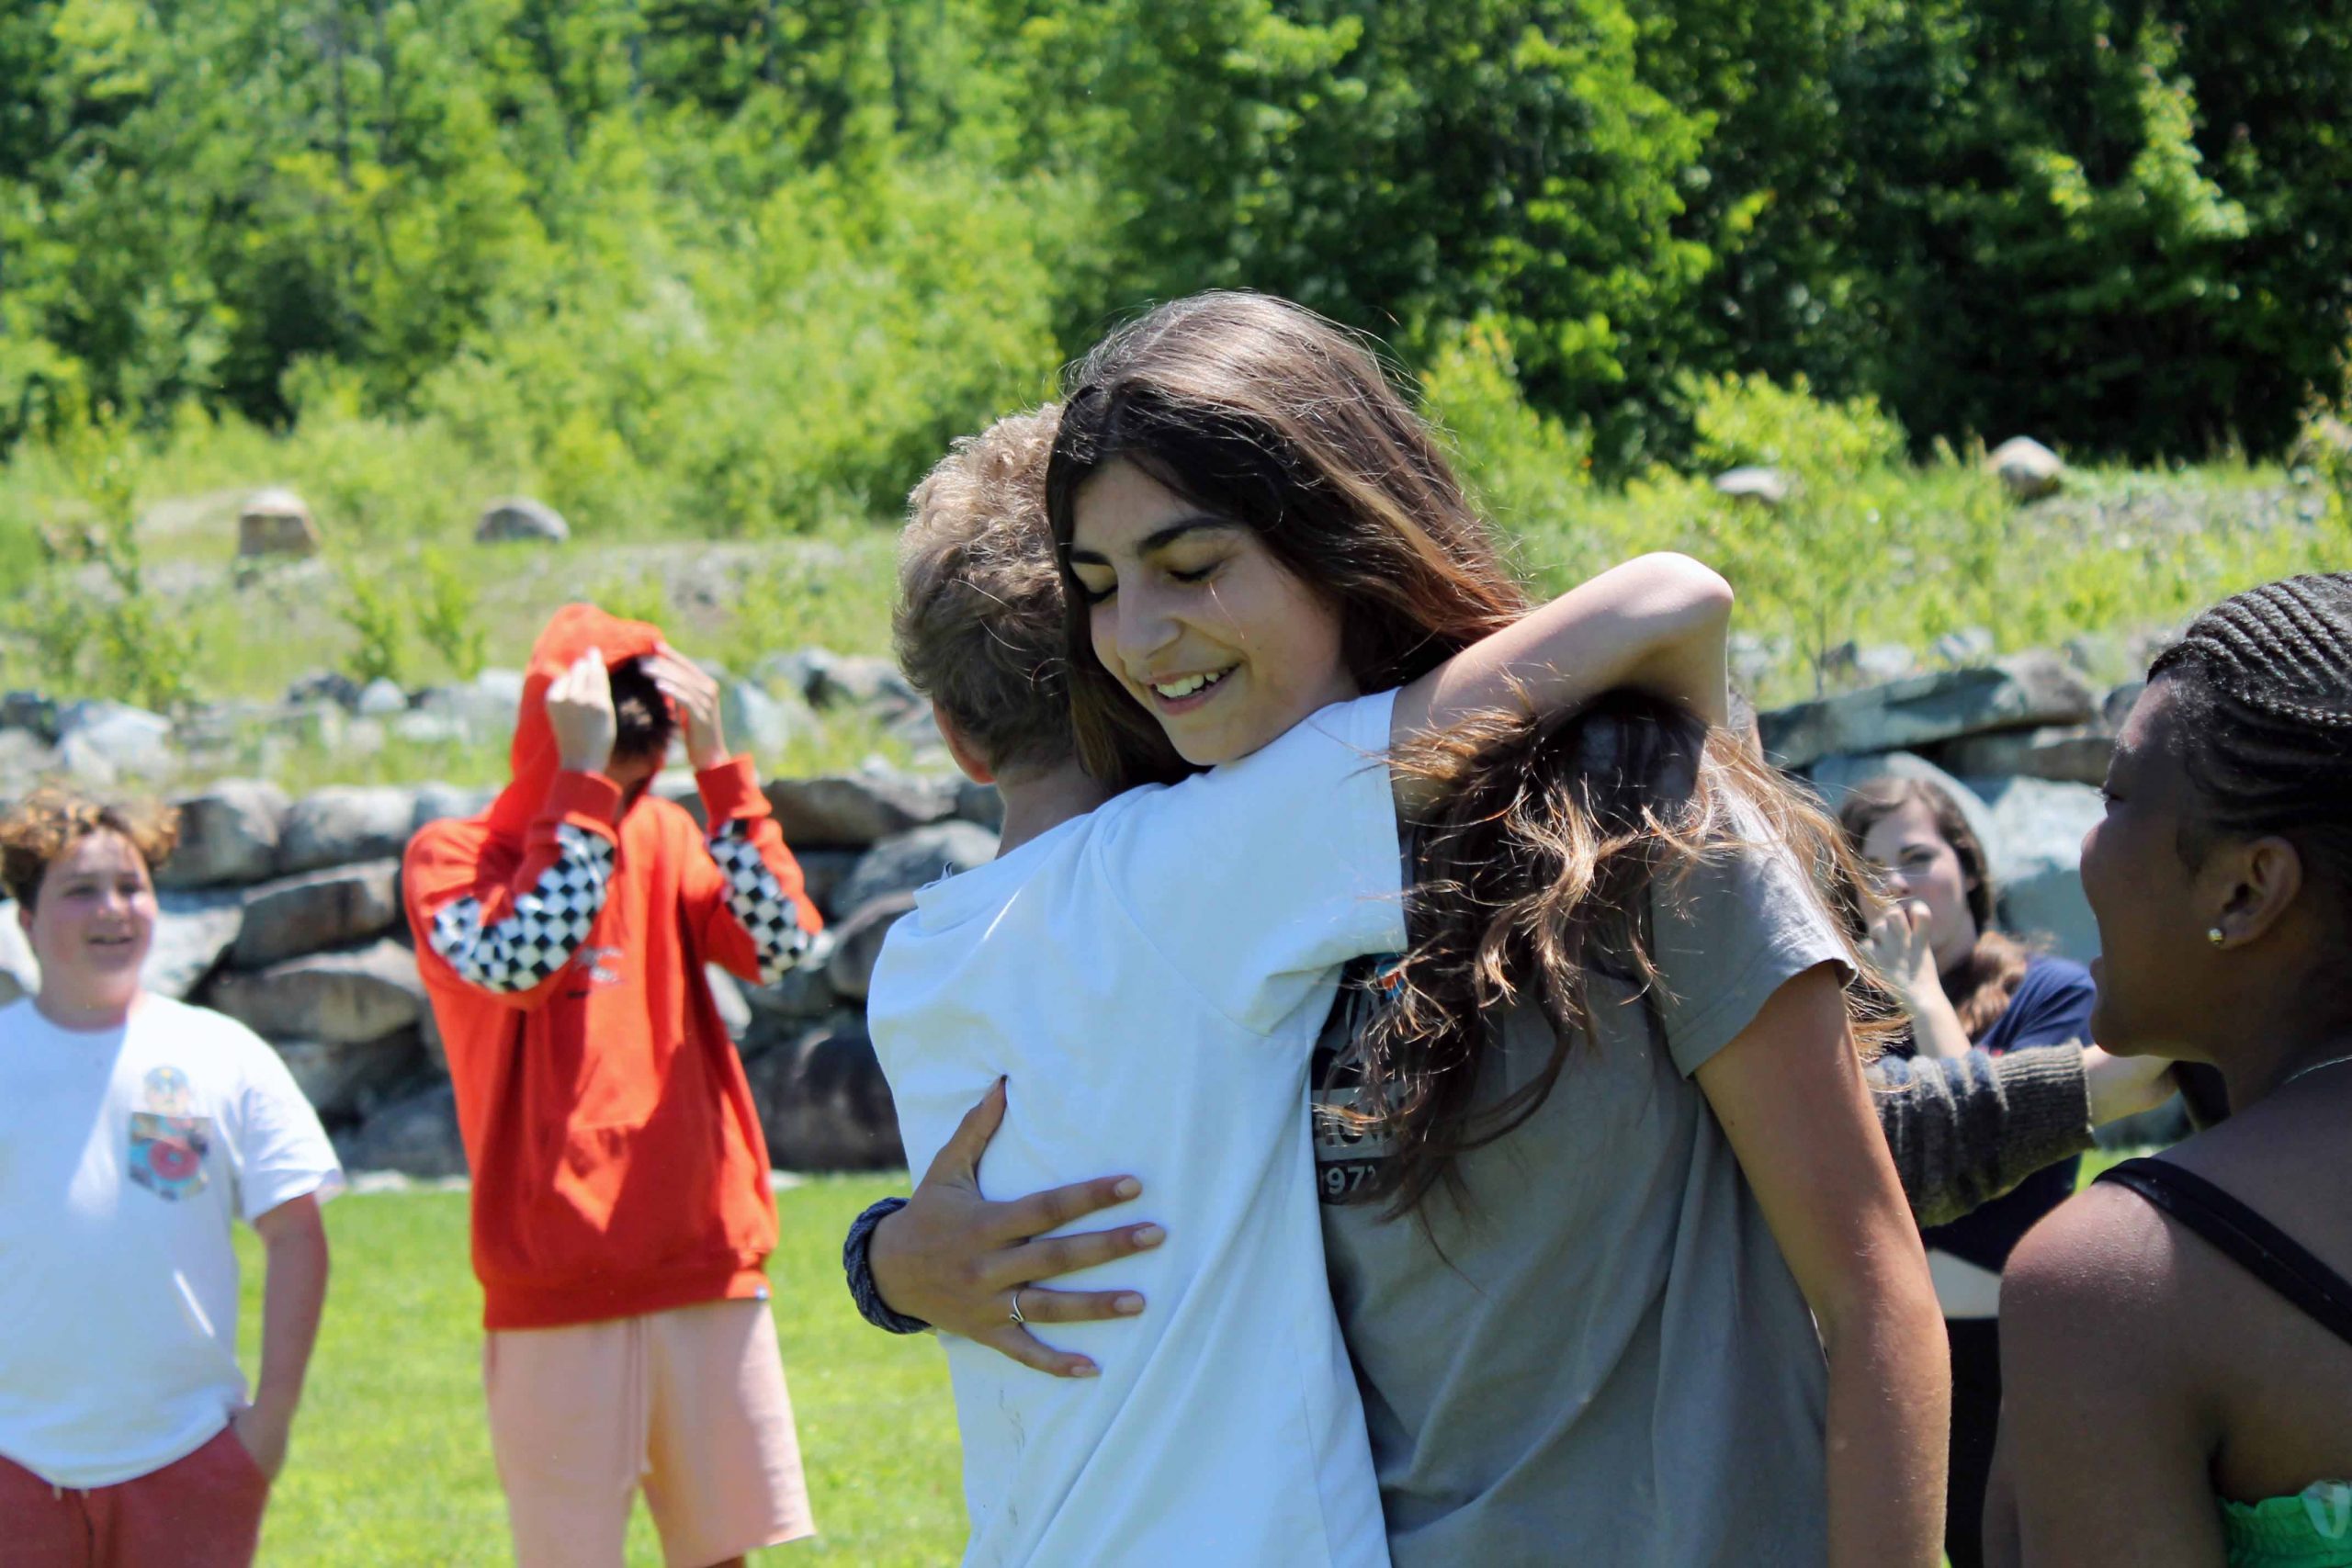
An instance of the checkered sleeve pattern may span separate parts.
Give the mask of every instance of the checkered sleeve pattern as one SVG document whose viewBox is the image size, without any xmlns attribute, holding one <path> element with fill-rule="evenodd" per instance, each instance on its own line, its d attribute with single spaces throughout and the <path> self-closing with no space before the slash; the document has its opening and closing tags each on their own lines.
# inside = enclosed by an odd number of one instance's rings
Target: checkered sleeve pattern
<svg viewBox="0 0 2352 1568">
<path fill-rule="evenodd" d="M 708 851 L 727 879 L 729 908 L 752 937 L 760 961 L 760 984 L 774 984 L 794 966 L 808 949 L 809 937 L 800 925 L 798 904 L 782 886 L 752 838 L 752 822 L 739 818 L 718 824 L 707 837 Z"/>
<path fill-rule="evenodd" d="M 561 970 L 585 941 L 605 902 L 614 861 L 615 848 L 607 839 L 570 824 L 558 825 L 559 855 L 529 890 L 516 897 L 512 913 L 485 926 L 481 900 L 469 895 L 452 901 L 434 914 L 429 938 L 432 948 L 467 982 L 488 991 L 509 994 L 528 991 Z"/>
</svg>

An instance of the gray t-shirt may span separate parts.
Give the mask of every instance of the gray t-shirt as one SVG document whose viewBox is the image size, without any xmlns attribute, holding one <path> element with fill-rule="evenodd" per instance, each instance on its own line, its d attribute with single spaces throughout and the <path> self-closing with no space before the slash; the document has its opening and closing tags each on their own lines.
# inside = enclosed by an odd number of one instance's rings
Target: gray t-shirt
<svg viewBox="0 0 2352 1568">
<path fill-rule="evenodd" d="M 1846 952 L 1785 852 L 1743 847 L 1655 894 L 1654 951 L 1664 984 L 1645 1000 L 1629 982 L 1595 977 L 1589 996 L 1598 1040 L 1579 1039 L 1544 1104 L 1514 1132 L 1459 1159 L 1468 1206 L 1434 1186 L 1418 1212 L 1387 1221 L 1383 1202 L 1344 1201 L 1365 1184 L 1384 1151 L 1318 1119 L 1317 1156 L 1329 1276 L 1370 1427 L 1392 1555 L 1396 1565 L 1561 1563 L 1691 1567 L 1820 1562 L 1826 1555 L 1825 1360 L 1808 1308 L 1691 1073 L 1739 1033 L 1783 981 Z M 1540 1012 L 1514 1012 L 1479 1092 L 1485 1104 L 1541 1071 L 1555 1038 Z M 1333 1012 L 1317 1061 L 1318 1101 L 1350 1101 L 1348 1043 L 1377 987 L 1351 987 Z"/>
</svg>

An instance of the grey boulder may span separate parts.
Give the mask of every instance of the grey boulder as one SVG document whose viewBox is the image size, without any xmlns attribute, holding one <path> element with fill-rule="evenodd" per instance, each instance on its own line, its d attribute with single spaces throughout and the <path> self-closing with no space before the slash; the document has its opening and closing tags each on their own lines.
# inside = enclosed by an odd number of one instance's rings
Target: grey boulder
<svg viewBox="0 0 2352 1568">
<path fill-rule="evenodd" d="M 289 958 L 358 942 L 391 931 L 400 922 L 399 861 L 387 858 L 338 866 L 254 887 L 244 894 L 244 919 L 230 960 L 239 969 L 252 969 Z"/>
<path fill-rule="evenodd" d="M 745 1066 L 766 1136 L 772 1165 L 784 1169 L 816 1171 L 888 1168 L 905 1163 L 891 1096 L 861 1018 L 844 1012 L 753 1057 Z"/>
<path fill-rule="evenodd" d="M 943 877 L 972 869 L 995 858 L 999 836 L 989 829 L 961 819 L 951 819 L 907 830 L 877 842 L 865 854 L 834 897 L 842 907 L 854 910 L 885 895 L 913 891 Z"/>
<path fill-rule="evenodd" d="M 425 1000 L 413 953 L 387 938 L 361 949 L 298 958 L 252 973 L 231 972 L 220 976 L 211 987 L 209 1004 L 266 1036 L 347 1043 L 373 1040 L 419 1024 Z"/>
<path fill-rule="evenodd" d="M 489 502 L 478 520 L 474 536 L 478 543 L 521 541 L 560 543 L 570 539 L 569 523 L 553 508 L 529 497 L 506 497 Z"/>
<path fill-rule="evenodd" d="M 2032 652 L 2004 659 L 1988 667 L 1935 672 L 1762 714 L 1758 718 L 1767 751 L 1783 767 L 1802 768 L 1827 755 L 1904 750 L 1986 731 L 2087 722 L 2097 711 L 2097 696 L 2082 677 L 2053 655 Z"/>
<path fill-rule="evenodd" d="M 229 890 L 158 892 L 159 914 L 151 948 L 140 973 L 142 986 L 150 991 L 176 999 L 190 998 L 238 940 L 243 925 L 243 896 Z"/>
<path fill-rule="evenodd" d="M 355 786 L 330 785 L 295 802 L 288 811 L 275 868 L 282 875 L 369 859 L 400 856 L 415 818 L 416 798 L 413 791 L 390 785 Z"/>
<path fill-rule="evenodd" d="M 2017 436 L 2004 442 L 1988 456 L 1985 466 L 1996 475 L 2011 496 L 2018 500 L 2035 500 L 2053 493 L 2062 486 L 2066 467 L 2054 452 L 2030 437 Z"/>
<path fill-rule="evenodd" d="M 956 796 L 954 783 L 943 777 L 877 773 L 866 775 L 775 780 L 766 786 L 767 797 L 787 843 L 795 847 L 862 848 L 891 835 L 948 817 L 955 811 Z"/>
<path fill-rule="evenodd" d="M 290 804 L 278 786 L 263 781 L 234 779 L 217 782 L 199 793 L 177 797 L 181 829 L 177 847 L 155 876 L 159 886 L 169 888 L 248 883 L 267 875 L 275 866 Z"/>
<path fill-rule="evenodd" d="M 1793 487 L 1792 477 L 1781 470 L 1768 467 L 1748 466 L 1733 468 L 1719 475 L 1712 482 L 1716 492 L 1732 499 L 1776 508 L 1786 501 Z"/>
<path fill-rule="evenodd" d="M 891 925 L 915 907 L 911 891 L 889 894 L 859 907 L 833 933 L 833 946 L 825 964 L 825 978 L 835 994 L 845 1000 L 863 1002 L 868 995 L 873 970 Z"/>
<path fill-rule="evenodd" d="M 322 1117 L 338 1119 L 366 1115 L 390 1091 L 421 1076 L 426 1070 L 426 1057 L 418 1032 L 412 1028 L 368 1042 L 278 1041 L 272 1043 L 304 1096 Z"/>
<path fill-rule="evenodd" d="M 389 1170 L 417 1178 L 435 1179 L 466 1175 L 467 1167 L 454 1104 L 454 1089 L 445 1083 L 382 1107 L 368 1118 L 356 1134 L 338 1142 L 338 1152 L 347 1170 Z"/>
<path fill-rule="evenodd" d="M 1984 734 L 1962 738 L 1939 749 L 1939 759 L 1951 773 L 1973 777 L 2018 776 L 2096 785 L 2103 782 L 2114 743 L 2113 734 L 2100 725 L 2084 725 Z"/>
<path fill-rule="evenodd" d="M 2082 888 L 2078 864 L 2083 836 L 2105 813 L 2098 791 L 2082 784 L 2028 778 L 1973 781 L 1990 807 L 1998 840 L 1992 847 L 1995 878 L 2000 889 L 2003 925 L 2020 934 L 2047 934 L 2058 954 L 2085 962 L 2100 952 L 2097 927 Z"/>
</svg>

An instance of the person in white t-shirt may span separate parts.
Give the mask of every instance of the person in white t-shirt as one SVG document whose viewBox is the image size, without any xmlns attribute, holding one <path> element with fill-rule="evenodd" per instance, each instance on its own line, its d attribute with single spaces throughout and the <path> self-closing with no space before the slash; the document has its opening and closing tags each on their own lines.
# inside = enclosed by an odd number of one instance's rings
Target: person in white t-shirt
<svg viewBox="0 0 2352 1568">
<path fill-rule="evenodd" d="M 910 1160 L 930 1160 L 949 1143 L 973 1099 L 1009 1077 L 1009 1105 L 984 1163 L 989 1184 L 1036 1188 L 1070 1170 L 1124 1164 L 1156 1193 L 1170 1239 L 1138 1265 L 1152 1307 L 1131 1324 L 1070 1326 L 1091 1376 L 1075 1382 L 1043 1376 L 965 1339 L 947 1341 L 963 1440 L 970 1562 L 1370 1565 L 1387 1562 L 1379 1496 L 1354 1382 L 1325 1283 L 1306 1098 L 1308 1059 L 1346 959 L 1404 945 L 1399 802 L 1414 786 L 1387 764 L 1391 750 L 1477 712 L 1551 712 L 1622 682 L 1721 715 L 1729 590 L 1687 558 L 1651 556 L 1608 573 L 1397 690 L 1354 698 L 1314 685 L 1337 625 L 1263 550 L 1227 571 L 1227 590 L 1297 646 L 1266 649 L 1263 678 L 1295 723 L 1202 776 L 1112 797 L 1078 762 L 1059 682 L 1059 585 L 1037 497 L 1050 416 L 1006 423 L 953 457 L 917 494 L 901 556 L 898 650 L 965 772 L 1002 790 L 1007 815 L 998 860 L 924 889 L 886 942 L 873 977 L 868 1017 Z M 1008 1326 L 1023 1323 L 1018 1286 L 1005 1304 Z"/>
<path fill-rule="evenodd" d="M 152 874 L 175 842 L 175 815 L 40 791 L 0 820 L 0 875 L 41 969 L 38 992 L 0 1010 L 0 1558 L 48 1565 L 174 1564 L 175 1568 L 231 1568 L 252 1561 L 270 1484 L 283 1462 L 324 1299 L 329 1254 L 319 1205 L 342 1186 L 342 1170 L 314 1114 L 272 1048 L 233 1020 L 144 991 L 140 979 L 158 915 Z M 259 1234 L 267 1260 L 260 1378 L 250 1400 L 236 1354 L 239 1283 L 231 1228 L 241 1218 Z"/>
</svg>

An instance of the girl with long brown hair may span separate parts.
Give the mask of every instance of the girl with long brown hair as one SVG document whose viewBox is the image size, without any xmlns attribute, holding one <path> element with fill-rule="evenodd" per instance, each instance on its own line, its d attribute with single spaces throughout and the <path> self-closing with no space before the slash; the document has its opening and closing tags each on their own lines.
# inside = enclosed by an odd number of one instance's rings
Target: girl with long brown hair
<svg viewBox="0 0 2352 1568">
<path fill-rule="evenodd" d="M 1861 784 L 1840 803 L 1838 817 L 1852 848 L 1872 868 L 1889 902 L 1871 925 L 1870 951 L 1909 1021 L 1902 1055 L 1949 1059 L 1980 1049 L 1991 1055 L 2087 1045 L 2096 989 L 2082 964 L 2035 951 L 1995 925 L 1996 889 L 1987 852 L 1954 797 L 1925 779 L 1885 778 Z M 2053 1161 L 1976 1211 L 1923 1235 L 1944 1315 L 1954 1374 L 1945 1551 L 1954 1568 L 1976 1568 L 1982 1561 L 1981 1518 L 2000 1404 L 1997 1314 L 2000 1269 L 2024 1233 L 2074 1193 L 2079 1157 Z"/>
<path fill-rule="evenodd" d="M 1845 854 L 1833 826 L 1701 723 L 1657 704 L 1616 696 L 1565 719 L 1471 721 L 1396 760 L 1420 781 L 1408 823 L 1414 847 L 1406 953 L 1363 966 L 1327 1029 L 1317 1094 L 1318 1163 L 1330 1280 L 1363 1397 L 1396 1562 L 1932 1562 L 1941 1506 L 1946 1364 L 1921 1251 L 1865 1090 L 1844 993 L 1854 958 L 1813 889 L 1812 863 Z M 1074 371 L 1047 480 L 1048 511 L 1066 561 L 1075 728 L 1090 770 L 1121 785 L 1243 758 L 1326 701 L 1409 683 L 1528 607 L 1432 436 L 1356 341 L 1304 310 L 1259 296 L 1213 293 L 1163 307 L 1106 341 Z M 1252 594 L 1271 567 L 1336 620 L 1337 637 L 1320 647 Z M 926 1220 L 933 1282 L 967 1276 L 971 1250 Z M 874 1278 L 894 1309 L 902 1299 L 877 1243 Z"/>
</svg>

